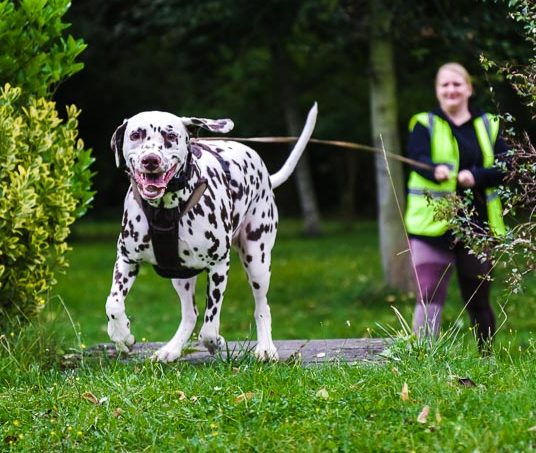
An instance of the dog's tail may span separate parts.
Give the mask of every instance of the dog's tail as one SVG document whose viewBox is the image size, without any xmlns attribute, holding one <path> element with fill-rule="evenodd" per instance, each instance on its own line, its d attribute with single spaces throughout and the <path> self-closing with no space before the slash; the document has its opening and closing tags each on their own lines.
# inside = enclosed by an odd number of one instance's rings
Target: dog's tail
<svg viewBox="0 0 536 453">
<path fill-rule="evenodd" d="M 318 110 L 316 101 L 308 114 L 304 128 L 288 158 L 281 169 L 269 177 L 273 188 L 275 188 L 281 185 L 287 180 L 294 170 L 313 132 L 316 122 Z"/>
</svg>

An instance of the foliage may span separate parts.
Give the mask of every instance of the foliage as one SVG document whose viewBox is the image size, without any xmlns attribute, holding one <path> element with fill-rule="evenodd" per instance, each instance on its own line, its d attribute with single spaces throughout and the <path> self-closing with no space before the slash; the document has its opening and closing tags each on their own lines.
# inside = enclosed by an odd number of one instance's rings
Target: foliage
<svg viewBox="0 0 536 453">
<path fill-rule="evenodd" d="M 529 136 L 525 131 L 520 138 L 515 126 L 515 119 L 509 114 L 504 114 L 503 119 L 506 126 L 505 132 L 511 148 L 504 162 L 498 164 L 507 174 L 504 186 L 499 188 L 505 214 L 509 213 L 517 215 L 510 220 L 510 227 L 506 235 L 501 237 L 494 236 L 486 226 L 482 227 L 475 223 L 469 196 L 464 201 L 456 197 L 446 201 L 439 215 L 448 220 L 456 236 L 463 238 L 477 256 L 492 259 L 496 264 L 501 263 L 509 269 L 506 278 L 509 290 L 515 293 L 522 291 L 524 277 L 536 270 L 536 227 L 534 223 L 536 210 L 536 150 L 532 144 Z M 481 62 L 486 70 L 496 72 L 504 76 L 531 111 L 534 117 L 536 113 L 536 41 L 534 34 L 536 27 L 536 3 L 532 0 L 509 0 L 510 18 L 522 24 L 526 40 L 531 46 L 533 55 L 524 66 L 510 62 L 498 62 L 486 56 L 481 56 Z"/>
<path fill-rule="evenodd" d="M 117 190 L 117 171 L 110 163 L 109 138 L 114 129 L 125 117 L 143 110 L 155 109 L 202 116 L 225 116 L 234 119 L 236 136 L 283 135 L 285 130 L 282 85 L 276 76 L 271 48 L 276 42 L 288 56 L 288 73 L 295 86 L 300 111 L 305 112 L 315 99 L 319 102 L 320 114 L 315 131 L 316 138 L 337 139 L 366 143 L 370 141 L 368 49 L 368 2 L 363 0 L 268 0 L 261 4 L 245 0 L 210 0 L 193 2 L 184 0 L 76 0 L 68 12 L 74 31 L 89 43 L 88 50 L 83 55 L 87 69 L 61 86 L 57 94 L 82 107 L 81 134 L 97 155 L 95 184 L 100 188 L 93 214 L 105 214 L 122 206 L 122 192 Z M 434 106 L 433 77 L 438 65 L 453 59 L 465 64 L 474 77 L 477 104 L 492 112 L 486 81 L 476 55 L 483 52 L 519 60 L 524 48 L 515 23 L 505 19 L 505 6 L 499 3 L 491 7 L 479 0 L 443 0 L 431 2 L 393 0 L 397 75 L 400 131 L 405 131 L 411 114 Z M 322 214 L 349 213 L 344 201 L 354 195 L 354 208 L 360 217 L 375 217 L 374 161 L 369 154 L 315 145 L 307 149 Z M 287 145 L 257 146 L 269 169 L 276 169 L 287 155 Z M 280 212 L 294 215 L 298 212 L 294 186 L 291 182 L 278 190 Z M 511 89 L 504 83 L 494 89 L 500 98 L 515 99 Z M 350 171 L 360 183 L 350 189 Z"/>
<path fill-rule="evenodd" d="M 0 92 L 0 237 L 0 313 L 4 319 L 16 316 L 28 317 L 45 303 L 48 291 L 55 282 L 55 272 L 66 266 L 65 254 L 68 248 L 66 242 L 73 220 L 84 213 L 91 199 L 89 166 L 92 160 L 89 151 L 83 150 L 83 142 L 77 138 L 78 110 L 73 106 L 67 109 L 67 117 L 64 122 L 58 116 L 53 102 L 40 98 L 29 98 L 27 105 L 20 110 L 18 106 L 22 90 L 6 85 Z"/>
<path fill-rule="evenodd" d="M 1 0 L 0 5 L 0 80 L 2 84 L 9 83 L 22 89 L 23 102 L 28 96 L 47 97 L 61 81 L 82 69 L 82 63 L 76 63 L 75 59 L 86 47 L 82 40 L 77 40 L 70 36 L 63 38 L 63 32 L 69 25 L 62 22 L 62 17 L 70 6 L 70 0 L 22 0 L 18 2 L 11 0 Z"/>
<path fill-rule="evenodd" d="M 385 335 L 377 326 L 399 325 L 391 307 L 396 307 L 407 320 L 411 319 L 414 307 L 414 295 L 395 292 L 383 286 L 379 261 L 377 227 L 374 222 L 359 222 L 350 228 L 339 223 L 326 221 L 323 236 L 314 239 L 302 237 L 300 222 L 282 218 L 278 230 L 278 237 L 272 258 L 272 278 L 268 296 L 273 318 L 273 334 L 275 339 L 332 338 L 347 338 Z M 110 289 L 112 270 L 115 258 L 115 245 L 120 225 L 120 215 L 116 221 L 104 224 L 85 221 L 75 223 L 73 249 L 69 256 L 70 266 L 69 272 L 61 278 L 55 292 L 61 294 L 75 322 L 80 323 L 78 329 L 85 345 L 108 341 L 103 306 Z M 142 265 L 137 279 L 126 301 L 127 312 L 131 317 L 133 332 L 140 341 L 165 341 L 172 337 L 177 328 L 180 315 L 176 294 L 170 283 L 157 276 L 150 265 Z M 253 315 L 254 304 L 250 288 L 237 255 L 233 252 L 229 279 L 224 301 L 221 322 L 221 334 L 228 340 L 244 340 L 255 336 Z M 496 303 L 498 325 L 506 324 L 502 332 L 500 328 L 497 341 L 502 341 L 510 328 L 523 330 L 523 339 L 519 334 L 518 343 L 523 343 L 536 327 L 536 318 L 532 316 L 536 290 L 533 279 L 524 295 L 509 295 L 507 306 L 503 310 L 504 300 L 503 269 L 496 269 L 497 283 L 492 286 L 492 298 Z M 469 329 L 462 303 L 453 277 L 443 315 L 443 326 L 455 324 L 465 333 Z M 202 313 L 206 296 L 206 277 L 202 273 L 197 284 L 196 300 Z"/>
<path fill-rule="evenodd" d="M 536 279 L 532 278 L 530 292 L 518 298 L 511 322 L 521 332 L 499 327 L 494 358 L 477 358 L 474 340 L 462 318 L 435 344 L 419 344 L 415 338 L 406 339 L 409 327 L 401 329 L 389 306 L 394 304 L 409 318 L 414 302 L 376 288 L 380 272 L 375 223 L 356 223 L 350 231 L 337 224 L 326 223 L 325 237 L 302 238 L 300 222 L 282 221 L 272 263 L 273 277 L 269 295 L 276 338 L 324 338 L 360 336 L 376 328 L 376 322 L 393 325 L 388 332 L 395 340 L 383 363 L 341 364 L 301 367 L 297 363 L 261 364 L 243 358 L 200 366 L 186 363 L 159 364 L 141 360 L 132 361 L 85 358 L 75 369 L 67 368 L 62 356 L 85 349 L 79 341 L 79 329 L 86 344 L 106 341 L 104 306 L 114 260 L 114 242 L 120 226 L 119 221 L 105 226 L 85 222 L 75 225 L 78 239 L 71 254 L 72 271 L 62 277 L 59 289 L 70 312 L 63 311 L 61 301 L 54 297 L 30 329 L 0 334 L 0 440 L 6 449 L 21 451 L 222 451 L 468 451 L 528 451 L 534 443 L 534 416 L 536 347 L 532 338 L 536 323 L 533 313 Z M 181 314 L 171 284 L 156 276 L 150 266 L 143 266 L 126 304 L 139 339 L 164 340 L 172 336 Z M 222 333 L 228 340 L 250 338 L 254 306 L 248 283 L 238 261 L 233 263 L 222 314 Z M 445 310 L 445 323 L 451 323 L 457 314 L 465 315 L 457 293 L 450 290 Z M 200 283 L 196 299 L 201 309 L 205 288 Z M 430 408 L 428 417 L 421 415 L 426 405 Z"/>
<path fill-rule="evenodd" d="M 206 366 L 186 363 L 160 364 L 145 360 L 129 361 L 87 357 L 74 369 L 64 369 L 59 361 L 50 367 L 51 351 L 58 347 L 54 339 L 36 344 L 33 330 L 0 336 L 0 439 L 6 449 L 21 451 L 94 451 L 122 450 L 127 451 L 369 451 L 530 451 L 534 441 L 534 414 L 536 345 L 531 340 L 520 350 L 507 346 L 497 349 L 497 357 L 481 359 L 462 340 L 433 345 L 432 354 L 397 338 L 381 363 L 335 364 L 302 367 L 297 363 L 261 364 L 243 357 L 235 361 L 218 360 Z"/>
<path fill-rule="evenodd" d="M 62 17 L 70 6 L 69 0 L 5 0 L 0 2 L 0 77 L 4 86 L 0 93 L 0 232 L 2 239 L 0 246 L 0 323 L 28 319 L 45 303 L 49 289 L 56 283 L 55 273 L 66 267 L 67 238 L 73 221 L 85 213 L 92 198 L 89 166 L 93 160 L 78 136 L 78 109 L 68 105 L 64 120 L 58 115 L 55 103 L 49 100 L 59 83 L 83 67 L 74 60 L 85 48 L 84 42 L 62 34 L 69 25 L 62 22 Z"/>
</svg>

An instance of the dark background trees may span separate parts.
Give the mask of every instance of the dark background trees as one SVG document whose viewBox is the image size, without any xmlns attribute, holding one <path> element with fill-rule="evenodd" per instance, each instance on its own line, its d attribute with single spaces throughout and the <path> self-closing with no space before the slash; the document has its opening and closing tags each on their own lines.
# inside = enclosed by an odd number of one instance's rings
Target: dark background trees
<svg viewBox="0 0 536 453">
<path fill-rule="evenodd" d="M 315 136 L 370 143 L 369 80 L 371 75 L 368 57 L 369 21 L 368 1 L 296 0 L 248 1 L 244 0 L 203 0 L 195 2 L 180 0 L 76 0 L 66 18 L 73 24 L 69 32 L 84 39 L 89 46 L 82 56 L 86 68 L 59 88 L 55 98 L 60 104 L 73 102 L 82 109 L 81 132 L 86 142 L 93 147 L 97 162 L 96 187 L 99 191 L 92 214 L 98 216 L 121 203 L 121 191 L 117 190 L 118 173 L 113 168 L 107 142 L 115 127 L 123 118 L 145 109 L 160 109 L 185 114 L 232 117 L 236 124 L 235 135 L 280 135 L 288 133 L 290 128 L 285 116 L 285 103 L 290 104 L 301 121 L 313 101 L 319 101 L 320 115 Z M 424 2 L 398 0 L 389 3 L 393 16 L 393 37 L 399 108 L 398 119 L 400 130 L 405 131 L 408 117 L 414 112 L 434 105 L 433 77 L 438 64 L 451 59 L 462 61 L 476 77 L 476 101 L 494 110 L 479 62 L 479 53 L 484 52 L 498 56 L 518 57 L 526 50 L 513 22 L 508 20 L 504 5 L 460 0 Z M 373 216 L 376 210 L 373 162 L 370 155 L 311 145 L 308 155 L 316 197 L 322 213 Z M 281 188 L 280 205 L 284 214 L 300 214 L 294 184 Z M 276 168 L 285 157 L 286 145 L 258 145 L 263 157 L 271 168 Z M 517 110 L 512 94 L 501 83 L 496 90 L 502 109 Z"/>
<path fill-rule="evenodd" d="M 82 56 L 86 68 L 59 88 L 55 97 L 59 103 L 74 103 L 84 110 L 80 118 L 81 136 L 94 150 L 97 194 L 91 215 L 101 218 L 112 215 L 117 219 L 127 181 L 114 167 L 108 139 L 122 119 L 142 110 L 155 109 L 206 117 L 231 117 L 235 122 L 234 136 L 264 136 L 294 134 L 314 100 L 319 103 L 319 118 L 314 137 L 378 145 L 377 127 L 372 132 L 371 110 L 377 121 L 385 112 L 383 106 L 395 100 L 394 120 L 401 149 L 386 149 L 401 154 L 405 144 L 407 122 L 412 114 L 435 106 L 433 80 L 438 66 L 449 60 L 461 61 L 474 76 L 475 103 L 492 111 L 511 112 L 528 128 L 528 118 L 508 84 L 497 76 L 484 74 L 479 59 L 480 53 L 509 62 L 526 61 L 530 50 L 523 40 L 519 25 L 508 19 L 506 4 L 471 0 L 437 0 L 430 2 L 395 0 L 382 3 L 389 13 L 389 22 L 381 24 L 370 7 L 376 3 L 363 0 L 196 0 L 76 0 L 67 15 L 72 24 L 71 33 L 84 39 L 89 46 Z M 389 193 L 381 166 L 368 154 L 311 144 L 295 180 L 281 187 L 276 194 L 282 215 L 306 215 L 305 230 L 310 233 L 319 232 L 321 217 L 336 216 L 348 219 L 376 217 L 379 206 L 390 215 L 378 217 L 383 225 L 392 217 L 393 199 L 377 204 L 377 194 Z M 383 93 L 383 85 L 374 85 L 378 72 L 371 37 L 386 39 L 391 47 L 394 89 Z M 271 171 L 277 169 L 288 153 L 287 145 L 256 145 Z M 403 194 L 404 170 L 394 164 L 395 188 Z M 371 88 L 378 87 L 374 100 L 386 95 L 397 98 L 371 104 Z M 396 141 L 389 140 L 388 147 L 396 147 Z M 387 244 L 387 255 L 392 255 L 392 247 Z M 379 229 L 382 236 L 393 234 Z"/>
</svg>

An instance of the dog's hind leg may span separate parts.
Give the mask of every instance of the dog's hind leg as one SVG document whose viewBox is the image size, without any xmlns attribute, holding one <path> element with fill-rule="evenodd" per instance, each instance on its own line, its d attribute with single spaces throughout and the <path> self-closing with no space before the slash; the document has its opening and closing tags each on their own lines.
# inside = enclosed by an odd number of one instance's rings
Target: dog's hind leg
<svg viewBox="0 0 536 453">
<path fill-rule="evenodd" d="M 209 269 L 207 276 L 207 297 L 204 322 L 199 334 L 199 340 L 209 351 L 212 355 L 217 350 L 223 349 L 225 345 L 225 341 L 223 337 L 219 335 L 220 319 L 221 308 L 225 291 L 227 285 L 228 273 L 231 258 L 227 255 L 227 259 Z"/>
<path fill-rule="evenodd" d="M 165 345 L 154 353 L 152 357 L 153 360 L 164 362 L 170 362 L 176 360 L 181 354 L 184 346 L 190 337 L 195 326 L 198 314 L 197 308 L 195 302 L 195 288 L 197 277 L 193 277 L 188 279 L 173 279 L 172 283 L 180 299 L 181 305 L 181 321 L 177 331 L 171 340 Z"/>
<path fill-rule="evenodd" d="M 251 287 L 255 301 L 255 317 L 257 333 L 257 345 L 255 351 L 255 356 L 261 360 L 278 360 L 278 353 L 272 339 L 272 324 L 271 313 L 267 298 L 267 293 L 270 285 L 271 269 L 271 250 L 274 244 L 275 238 L 275 231 L 270 232 L 266 232 L 257 240 L 247 239 L 247 233 L 241 237 L 239 245 L 239 255 L 248 277 L 248 281 Z"/>
</svg>

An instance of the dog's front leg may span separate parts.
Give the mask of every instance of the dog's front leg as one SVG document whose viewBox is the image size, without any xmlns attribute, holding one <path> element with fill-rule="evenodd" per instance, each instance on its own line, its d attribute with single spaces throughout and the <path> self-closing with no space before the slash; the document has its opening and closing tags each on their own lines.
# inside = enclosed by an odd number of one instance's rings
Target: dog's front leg
<svg viewBox="0 0 536 453">
<path fill-rule="evenodd" d="M 181 304 L 181 321 L 178 330 L 169 342 L 154 353 L 152 357 L 153 360 L 164 362 L 170 362 L 175 360 L 180 356 L 185 345 L 192 333 L 196 323 L 198 312 L 195 303 L 195 287 L 197 276 L 189 279 L 173 279 L 172 283 L 179 296 Z"/>
<path fill-rule="evenodd" d="M 139 269 L 138 263 L 125 261 L 123 257 L 118 256 L 114 268 L 113 282 L 110 293 L 106 302 L 106 312 L 108 319 L 108 324 L 107 331 L 110 338 L 115 344 L 118 351 L 128 352 L 135 341 L 135 337 L 131 334 L 130 327 L 130 322 L 125 312 L 125 299 L 135 279 Z"/>
<path fill-rule="evenodd" d="M 209 351 L 212 355 L 217 350 L 223 349 L 225 345 L 225 341 L 223 337 L 219 335 L 220 317 L 222 302 L 227 283 L 230 262 L 228 257 L 226 261 L 220 263 L 210 269 L 207 276 L 207 297 L 204 322 L 199 334 L 199 340 Z"/>
</svg>

